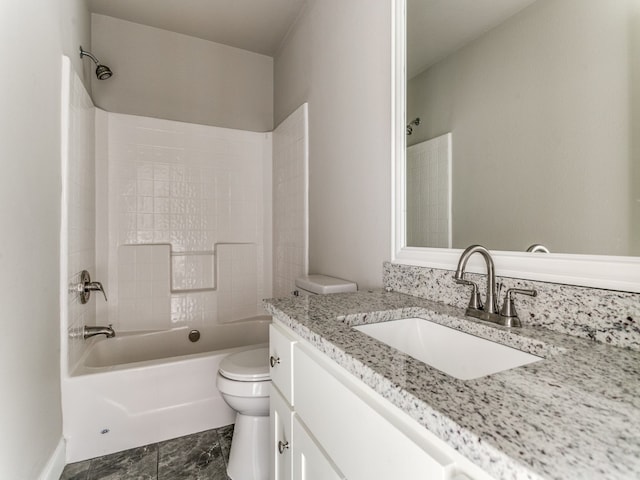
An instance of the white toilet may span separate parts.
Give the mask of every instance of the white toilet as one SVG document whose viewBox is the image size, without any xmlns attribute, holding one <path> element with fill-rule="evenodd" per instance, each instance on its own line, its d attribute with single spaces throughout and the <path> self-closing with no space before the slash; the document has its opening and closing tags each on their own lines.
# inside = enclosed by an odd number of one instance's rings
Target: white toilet
<svg viewBox="0 0 640 480">
<path fill-rule="evenodd" d="M 216 382 L 219 390 L 226 403 L 237 412 L 227 471 L 228 476 L 233 480 L 267 480 L 269 476 L 269 399 L 271 382 L 269 372 L 269 349 L 264 347 L 234 353 L 224 358 L 220 364 Z M 298 278 L 296 282 L 297 291 L 293 295 L 307 295 L 352 292 L 357 291 L 357 285 L 352 282 L 322 275 L 312 275 Z"/>
<path fill-rule="evenodd" d="M 269 397 L 271 380 L 269 376 L 268 359 L 268 347 L 263 347 L 234 353 L 224 358 L 220 364 L 216 382 L 218 388 L 227 404 L 237 412 L 227 471 L 228 476 L 233 480 L 266 480 L 269 476 Z"/>
</svg>

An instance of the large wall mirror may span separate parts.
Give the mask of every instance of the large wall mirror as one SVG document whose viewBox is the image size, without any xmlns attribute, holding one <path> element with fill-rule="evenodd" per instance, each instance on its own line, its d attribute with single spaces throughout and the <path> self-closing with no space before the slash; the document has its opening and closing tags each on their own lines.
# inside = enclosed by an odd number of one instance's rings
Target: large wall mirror
<svg viewBox="0 0 640 480">
<path fill-rule="evenodd" d="M 640 95 L 640 0 L 398 0 L 396 26 L 396 212 L 394 260 L 449 268 L 462 248 L 477 242 L 496 252 L 503 269 L 514 276 L 640 291 Z M 532 244 L 543 244 L 551 253 L 525 253 Z"/>
</svg>

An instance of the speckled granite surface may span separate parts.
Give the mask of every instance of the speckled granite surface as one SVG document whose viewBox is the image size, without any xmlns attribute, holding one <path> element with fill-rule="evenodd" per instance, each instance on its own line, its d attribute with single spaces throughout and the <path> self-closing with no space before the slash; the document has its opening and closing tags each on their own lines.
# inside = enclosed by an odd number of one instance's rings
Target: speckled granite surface
<svg viewBox="0 0 640 480">
<path fill-rule="evenodd" d="M 538 297 L 516 296 L 516 307 L 522 322 L 530 326 L 540 326 L 563 333 L 640 351 L 640 293 L 623 292 L 504 277 L 500 277 L 496 280 L 502 284 L 501 304 L 506 288 L 524 288 L 537 290 Z M 383 284 L 392 290 L 466 309 L 470 296 L 470 288 L 456 284 L 453 279 L 453 271 L 390 263 L 386 261 L 383 266 Z M 467 273 L 464 277 L 478 283 L 483 297 L 486 290 L 486 275 Z"/>
<path fill-rule="evenodd" d="M 558 333 L 544 328 L 527 326 L 516 330 L 486 324 L 463 317 L 464 310 L 396 292 L 378 292 L 316 296 L 265 301 L 265 306 L 275 319 L 290 328 L 377 392 L 497 479 L 640 479 L 640 353 Z M 422 317 L 510 345 L 546 358 L 542 361 L 474 380 L 458 380 L 352 329 L 354 325 L 410 317 Z"/>
</svg>

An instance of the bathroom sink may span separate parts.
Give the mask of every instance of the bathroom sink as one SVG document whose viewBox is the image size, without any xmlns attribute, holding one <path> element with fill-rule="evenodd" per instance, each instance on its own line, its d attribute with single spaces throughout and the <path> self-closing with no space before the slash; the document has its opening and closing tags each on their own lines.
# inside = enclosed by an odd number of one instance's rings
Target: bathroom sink
<svg viewBox="0 0 640 480">
<path fill-rule="evenodd" d="M 382 342 L 453 377 L 464 380 L 474 379 L 542 360 L 542 358 L 507 346 L 420 318 L 405 319 L 358 326 L 354 328 Z"/>
</svg>

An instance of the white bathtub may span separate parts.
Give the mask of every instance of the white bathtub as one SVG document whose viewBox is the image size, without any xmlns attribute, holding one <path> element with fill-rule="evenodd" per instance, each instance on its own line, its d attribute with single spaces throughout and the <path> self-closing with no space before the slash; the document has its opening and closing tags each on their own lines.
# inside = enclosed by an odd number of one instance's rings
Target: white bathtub
<svg viewBox="0 0 640 480">
<path fill-rule="evenodd" d="M 234 423 L 234 412 L 225 403 L 214 384 L 220 361 L 230 353 L 267 343 L 270 317 L 264 316 L 240 322 L 198 329 L 201 334 L 200 340 L 192 342 L 188 339 L 189 327 L 160 332 L 118 335 L 110 339 L 99 339 L 88 350 L 71 376 L 63 380 L 64 432 L 67 462 L 74 462 Z"/>
</svg>

